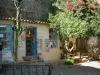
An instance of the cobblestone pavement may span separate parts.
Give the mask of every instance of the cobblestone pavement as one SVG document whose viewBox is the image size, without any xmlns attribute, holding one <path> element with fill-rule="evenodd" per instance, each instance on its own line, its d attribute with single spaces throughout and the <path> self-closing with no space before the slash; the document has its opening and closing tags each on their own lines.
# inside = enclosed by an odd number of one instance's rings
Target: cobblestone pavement
<svg viewBox="0 0 100 75">
<path fill-rule="evenodd" d="M 63 65 L 59 66 L 56 66 L 53 70 L 52 75 L 100 75 L 100 69 L 98 69 L 91 67 L 84 66 L 76 65 Z"/>
<path fill-rule="evenodd" d="M 11 68 L 7 69 L 5 73 L 5 70 L 1 72 L 0 71 L 0 75 L 48 75 L 48 67 L 44 67 L 44 71 L 42 68 L 38 67 L 37 69 L 33 67 L 30 68 L 30 70 L 29 72 L 29 68 L 25 67 L 23 69 L 19 68 L 15 68 L 14 70 L 14 74 L 13 71 L 13 69 Z"/>
<path fill-rule="evenodd" d="M 55 65 L 57 66 L 54 65 L 52 72 L 52 74 L 50 75 L 100 75 L 100 69 L 95 68 L 86 66 L 76 65 Z M 43 73 L 43 72 L 39 67 L 37 70 L 37 74 L 36 73 L 36 69 L 34 68 L 30 69 L 30 74 L 29 73 L 29 72 L 27 68 L 23 68 L 23 72 L 22 70 L 23 75 L 42 75 L 48 75 L 48 68 L 45 67 L 44 70 L 44 74 Z M 8 69 L 10 70 L 7 70 L 6 74 L 4 73 L 0 73 L 0 75 L 13 75 L 12 70 L 13 69 Z M 22 75 L 21 73 L 21 69 L 17 68 L 15 71 L 15 75 Z"/>
</svg>

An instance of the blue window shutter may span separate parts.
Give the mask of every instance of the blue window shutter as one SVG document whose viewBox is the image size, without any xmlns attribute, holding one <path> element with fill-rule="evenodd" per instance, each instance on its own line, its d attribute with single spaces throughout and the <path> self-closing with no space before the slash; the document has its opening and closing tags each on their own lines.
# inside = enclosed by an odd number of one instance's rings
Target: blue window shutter
<svg viewBox="0 0 100 75">
<path fill-rule="evenodd" d="M 7 49 L 5 46 L 2 50 L 2 53 L 4 53 L 4 55 L 2 55 L 2 61 L 13 61 L 12 54 L 12 25 L 10 24 L 0 24 L 7 27 L 9 29 L 5 31 L 0 31 L 0 33 L 5 34 L 5 35 L 8 34 L 8 39 L 7 40 L 3 39 L 4 42 L 7 43 L 8 43 Z"/>
<path fill-rule="evenodd" d="M 37 56 L 37 27 L 33 27 L 33 32 L 34 38 L 33 51 L 33 56 Z"/>
<path fill-rule="evenodd" d="M 8 25 L 10 26 L 10 39 L 9 37 L 10 43 L 10 49 L 12 52 L 12 33 L 13 35 L 12 30 L 12 25 Z"/>
</svg>

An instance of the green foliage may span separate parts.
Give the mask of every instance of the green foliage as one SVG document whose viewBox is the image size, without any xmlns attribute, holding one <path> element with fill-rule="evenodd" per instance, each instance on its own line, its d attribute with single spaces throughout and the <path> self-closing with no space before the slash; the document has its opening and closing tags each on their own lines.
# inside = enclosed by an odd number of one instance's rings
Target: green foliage
<svg viewBox="0 0 100 75">
<path fill-rule="evenodd" d="M 82 37 L 86 36 L 87 26 L 87 22 L 85 21 L 81 21 L 83 20 L 76 18 L 78 17 L 75 18 L 71 16 L 65 12 L 66 13 L 62 12 L 58 12 L 57 15 L 49 17 L 51 18 L 48 18 L 52 20 L 51 26 L 52 27 L 56 29 L 58 32 L 60 30 L 61 35 L 66 36 L 67 35 L 69 37 L 80 37 L 78 36 Z M 52 19 L 52 18 L 53 18 L 54 19 Z"/>
<path fill-rule="evenodd" d="M 55 15 L 51 14 L 49 14 L 49 19 L 51 28 L 55 28 L 53 29 L 59 32 L 61 36 L 66 37 L 66 36 L 69 37 L 86 37 L 91 36 L 100 35 L 100 21 L 99 23 L 100 17 L 100 11 L 99 7 L 98 10 L 95 6 L 95 8 L 90 7 L 92 6 L 90 5 L 94 3 L 94 1 L 91 2 L 90 0 L 88 4 L 88 1 L 84 0 L 86 1 L 82 0 L 87 4 L 81 5 L 76 3 L 78 3 L 78 0 L 75 1 L 71 0 L 69 1 L 72 1 L 71 4 L 67 2 L 70 0 L 65 1 L 67 0 L 55 0 L 53 4 L 53 6 L 57 7 L 60 10 L 57 10 Z M 67 4 L 69 4 L 64 6 L 65 2 Z M 67 6 L 71 6 L 71 8 L 70 8 Z"/>
<path fill-rule="evenodd" d="M 18 0 L 16 1 L 21 2 L 23 0 Z"/>
<path fill-rule="evenodd" d="M 73 65 L 74 63 L 74 59 L 70 58 L 67 58 L 64 63 L 66 65 Z"/>
</svg>

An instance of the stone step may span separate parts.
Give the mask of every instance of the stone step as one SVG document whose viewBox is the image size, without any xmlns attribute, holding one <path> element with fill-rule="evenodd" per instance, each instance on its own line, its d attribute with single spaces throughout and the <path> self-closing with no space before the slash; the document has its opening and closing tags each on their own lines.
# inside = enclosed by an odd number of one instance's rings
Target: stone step
<svg viewBox="0 0 100 75">
<path fill-rule="evenodd" d="M 38 62 L 42 62 L 43 60 L 38 57 L 40 56 L 25 56 L 24 55 L 23 60 L 29 62 L 35 62 L 33 63 Z"/>
</svg>

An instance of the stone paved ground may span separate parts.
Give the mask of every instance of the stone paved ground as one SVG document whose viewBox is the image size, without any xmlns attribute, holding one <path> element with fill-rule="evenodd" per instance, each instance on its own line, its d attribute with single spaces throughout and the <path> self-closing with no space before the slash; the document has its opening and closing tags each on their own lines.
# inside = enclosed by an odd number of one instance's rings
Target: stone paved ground
<svg viewBox="0 0 100 75">
<path fill-rule="evenodd" d="M 26 68 L 23 69 L 23 74 L 21 74 L 21 69 L 16 69 L 14 73 L 14 75 L 39 75 L 43 75 L 43 73 L 41 69 L 39 67 L 37 70 L 37 74 L 36 73 L 36 69 L 32 69 L 30 70 L 30 74 L 29 74 L 29 70 Z M 9 75 L 13 75 L 12 69 L 10 69 L 6 71 L 6 74 L 4 72 L 0 73 L 0 75 Z M 46 67 L 45 70 L 44 75 L 48 75 L 48 72 Z"/>
<path fill-rule="evenodd" d="M 52 74 L 50 75 L 100 75 L 100 68 L 96 68 L 88 66 L 84 65 L 86 66 L 82 65 L 58 65 L 54 66 L 54 67 L 52 71 Z M 43 71 L 39 68 L 38 67 L 37 75 L 43 75 L 42 72 Z M 36 70 L 35 69 L 31 69 L 31 71 L 30 75 L 36 75 Z M 27 68 L 25 69 L 24 67 L 23 74 L 24 75 L 28 75 L 28 73 L 29 73 Z M 21 72 L 21 70 L 17 68 L 16 70 L 16 74 L 14 75 L 21 75 L 20 70 Z M 6 75 L 12 75 L 12 70 L 8 70 L 6 73 Z M 48 75 L 48 68 L 45 68 L 45 70 L 44 75 Z M 0 75 L 4 75 L 4 73 L 0 73 Z M 100 66 L 99 64 L 96 66 Z M 94 65 L 93 62 L 92 64 Z"/>
<path fill-rule="evenodd" d="M 52 73 L 52 75 L 100 75 L 100 69 L 92 68 L 93 67 L 81 66 L 77 65 L 71 66 L 65 65 L 67 66 L 59 66 L 55 67 Z"/>
<path fill-rule="evenodd" d="M 13 68 L 11 67 L 6 70 L 6 73 L 4 69 L 1 73 L 0 71 L 0 75 L 44 75 L 48 75 L 48 67 L 47 66 L 41 67 L 43 66 L 39 67 L 41 66 L 37 67 L 37 70 L 36 67 L 31 66 L 31 68 L 24 66 L 21 70 L 21 67 L 14 68 L 14 74 L 13 73 Z"/>
<path fill-rule="evenodd" d="M 53 70 L 52 75 L 100 75 L 100 61 L 99 63 L 95 62 L 91 62 L 87 63 L 83 63 L 80 65 L 61 65 L 55 66 L 55 68 Z"/>
</svg>

